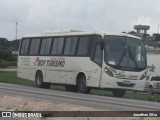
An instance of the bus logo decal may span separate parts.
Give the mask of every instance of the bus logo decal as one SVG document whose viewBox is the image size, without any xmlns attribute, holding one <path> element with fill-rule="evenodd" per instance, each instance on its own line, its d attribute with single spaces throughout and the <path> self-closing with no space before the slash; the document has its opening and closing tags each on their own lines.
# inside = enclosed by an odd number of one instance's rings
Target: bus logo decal
<svg viewBox="0 0 160 120">
<path fill-rule="evenodd" d="M 155 68 L 156 68 L 154 64 L 152 64 L 152 65 L 147 67 L 147 70 L 151 72 L 154 72 Z"/>
<path fill-rule="evenodd" d="M 33 63 L 35 67 L 37 63 L 38 63 L 39 59 L 39 58 L 38 56 L 36 59 L 35 58 Z"/>
<path fill-rule="evenodd" d="M 41 60 L 38 56 L 35 60 L 34 58 L 34 63 L 33 61 L 34 66 L 41 66 L 54 67 L 64 67 L 65 63 L 65 58 L 52 58 L 48 60 Z"/>
</svg>

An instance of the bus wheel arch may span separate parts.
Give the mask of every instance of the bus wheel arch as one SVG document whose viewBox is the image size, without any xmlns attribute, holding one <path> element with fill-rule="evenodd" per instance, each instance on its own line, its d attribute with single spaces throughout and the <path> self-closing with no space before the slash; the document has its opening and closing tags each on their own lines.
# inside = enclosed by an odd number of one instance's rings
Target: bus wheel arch
<svg viewBox="0 0 160 120">
<path fill-rule="evenodd" d="M 44 82 L 43 79 L 43 72 L 41 70 L 37 70 L 35 77 L 35 82 L 37 87 L 40 88 L 44 88 L 49 89 L 51 85 L 51 83 Z"/>
<path fill-rule="evenodd" d="M 89 93 L 91 89 L 87 86 L 86 76 L 85 73 L 81 72 L 77 75 L 76 81 L 76 85 L 77 85 L 78 92 L 83 93 L 89 94 L 87 93 Z"/>
</svg>

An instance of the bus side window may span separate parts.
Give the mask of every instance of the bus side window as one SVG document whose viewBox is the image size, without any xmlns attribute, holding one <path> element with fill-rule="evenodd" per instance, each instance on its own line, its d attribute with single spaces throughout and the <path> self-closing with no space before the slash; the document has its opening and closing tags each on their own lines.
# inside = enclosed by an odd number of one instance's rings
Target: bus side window
<svg viewBox="0 0 160 120">
<path fill-rule="evenodd" d="M 75 55 L 76 51 L 76 49 L 78 41 L 78 37 L 72 37 L 72 38 L 69 51 L 69 55 Z"/>
<path fill-rule="evenodd" d="M 56 53 L 58 45 L 58 38 L 54 38 L 54 40 L 52 44 L 52 48 L 51 55 L 56 55 Z"/>
<path fill-rule="evenodd" d="M 31 42 L 29 53 L 29 55 L 38 55 L 40 43 L 40 39 L 36 38 L 37 39 L 32 39 Z"/>
<path fill-rule="evenodd" d="M 103 53 L 101 49 L 100 48 L 101 45 L 99 41 L 95 46 L 94 48 L 93 59 L 92 60 L 100 66 L 102 65 L 102 53 Z"/>
<path fill-rule="evenodd" d="M 52 46 L 51 55 L 61 55 L 62 53 L 64 42 L 64 37 L 60 37 L 58 38 L 54 38 L 53 45 Z"/>
<path fill-rule="evenodd" d="M 80 56 L 87 56 L 88 54 L 89 47 L 90 37 L 88 36 L 82 36 L 84 37 L 80 37 L 78 46 L 77 55 Z"/>
<path fill-rule="evenodd" d="M 42 41 L 40 51 L 40 55 L 49 55 L 50 51 L 51 44 L 52 42 L 52 38 L 43 38 Z"/>
<path fill-rule="evenodd" d="M 65 41 L 64 37 L 60 37 L 59 40 L 57 49 L 56 54 L 57 55 L 62 55 L 63 48 L 64 44 L 64 39 Z"/>
<path fill-rule="evenodd" d="M 64 51 L 64 55 L 69 55 L 69 51 L 71 44 L 71 39 L 72 41 L 71 37 L 67 37 L 66 40 Z"/>
<path fill-rule="evenodd" d="M 20 55 L 27 55 L 28 53 L 28 51 L 30 39 L 26 39 L 22 40 L 22 41 L 20 53 Z"/>
<path fill-rule="evenodd" d="M 68 55 L 72 56 L 75 55 L 76 51 L 76 49 L 78 41 L 78 37 L 67 37 L 66 40 L 64 50 L 64 55 Z"/>
</svg>

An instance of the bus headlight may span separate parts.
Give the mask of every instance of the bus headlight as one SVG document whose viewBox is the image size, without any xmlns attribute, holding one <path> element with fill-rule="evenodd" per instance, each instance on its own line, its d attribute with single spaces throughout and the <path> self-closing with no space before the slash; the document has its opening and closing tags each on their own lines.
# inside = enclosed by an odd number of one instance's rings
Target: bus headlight
<svg viewBox="0 0 160 120">
<path fill-rule="evenodd" d="M 140 77 L 140 80 L 143 80 L 146 76 L 147 75 L 146 72 Z"/>
<path fill-rule="evenodd" d="M 105 66 L 104 72 L 108 74 L 110 77 L 114 77 L 113 73 L 106 67 Z"/>
</svg>

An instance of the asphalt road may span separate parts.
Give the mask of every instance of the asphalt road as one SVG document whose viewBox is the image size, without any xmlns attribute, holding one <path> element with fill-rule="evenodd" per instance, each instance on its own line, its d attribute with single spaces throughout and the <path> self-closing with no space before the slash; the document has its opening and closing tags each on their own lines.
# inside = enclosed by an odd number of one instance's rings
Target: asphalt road
<svg viewBox="0 0 160 120">
<path fill-rule="evenodd" d="M 63 91 L 52 90 L 48 89 L 44 89 L 32 87 L 25 86 L 12 84 L 0 83 L 0 93 L 6 93 L 6 94 L 22 96 L 34 98 L 39 99 L 54 101 L 56 103 L 57 101 L 57 103 L 61 102 L 62 103 L 66 103 L 78 105 L 91 107 L 95 108 L 99 108 L 107 110 L 116 111 L 160 111 L 160 105 L 158 102 L 154 102 L 139 100 L 134 100 L 122 98 L 109 97 L 103 96 L 92 95 L 76 93 L 69 92 Z"/>
</svg>

